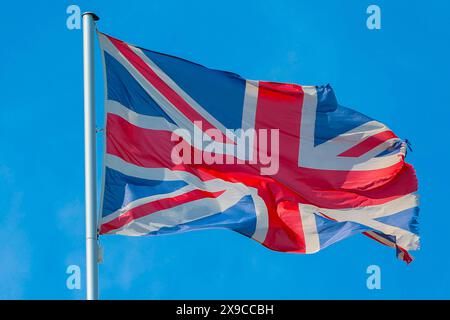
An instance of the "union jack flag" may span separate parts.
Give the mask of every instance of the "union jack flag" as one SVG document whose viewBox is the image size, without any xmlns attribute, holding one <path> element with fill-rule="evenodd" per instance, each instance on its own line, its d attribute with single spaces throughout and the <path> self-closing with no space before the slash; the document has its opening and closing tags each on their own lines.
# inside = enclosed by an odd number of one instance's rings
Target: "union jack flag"
<svg viewBox="0 0 450 320">
<path fill-rule="evenodd" d="M 339 105 L 331 86 L 302 86 L 294 84 L 247 80 L 234 73 L 214 70 L 183 59 L 140 48 L 99 32 L 105 70 L 106 90 L 105 105 L 106 115 L 105 144 L 100 233 L 137 236 L 173 233 L 209 228 L 224 228 L 233 230 L 257 241 L 272 250 L 300 253 L 313 253 L 351 235 L 361 233 L 381 243 L 396 249 L 399 257 L 408 263 L 413 259 L 407 251 L 418 249 L 419 241 L 417 226 L 418 207 L 417 194 L 418 184 L 413 167 L 405 162 L 407 143 L 399 138 L 385 125 L 351 109 Z M 173 163 L 172 153 L 178 142 L 173 140 L 173 133 L 181 128 L 193 133 L 217 129 L 223 136 L 211 140 L 209 146 L 180 137 L 180 141 L 189 146 L 194 154 L 211 152 L 210 145 L 235 146 L 234 130 L 278 130 L 279 144 L 276 150 L 267 144 L 264 150 L 279 158 L 279 167 L 276 173 L 269 175 L 260 174 L 264 164 L 233 161 L 222 163 Z M 250 136 L 251 149 L 257 154 L 262 147 Z M 239 157 L 223 148 L 227 159 Z M 246 154 L 242 160 L 253 158 L 254 154 Z"/>
</svg>

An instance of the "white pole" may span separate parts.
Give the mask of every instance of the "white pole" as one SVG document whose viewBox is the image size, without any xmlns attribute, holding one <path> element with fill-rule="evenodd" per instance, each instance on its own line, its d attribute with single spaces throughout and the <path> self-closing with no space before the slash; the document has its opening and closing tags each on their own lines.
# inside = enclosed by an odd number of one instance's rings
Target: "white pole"
<svg viewBox="0 0 450 320">
<path fill-rule="evenodd" d="M 85 181 L 86 233 L 86 296 L 87 300 L 94 300 L 98 299 L 98 256 L 96 202 L 96 144 L 95 111 L 94 68 L 94 48 L 95 22 L 99 18 L 93 13 L 87 12 L 83 14 L 83 49 L 84 71 L 84 121 L 85 125 L 84 129 L 85 139 Z"/>
</svg>

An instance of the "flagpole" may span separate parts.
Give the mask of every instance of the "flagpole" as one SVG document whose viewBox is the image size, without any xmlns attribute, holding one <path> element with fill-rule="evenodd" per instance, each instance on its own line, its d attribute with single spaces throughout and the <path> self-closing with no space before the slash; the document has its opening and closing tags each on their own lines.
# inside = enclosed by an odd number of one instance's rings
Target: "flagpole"
<svg viewBox="0 0 450 320">
<path fill-rule="evenodd" d="M 98 300 L 98 253 L 97 230 L 96 172 L 96 142 L 95 109 L 94 70 L 94 50 L 95 22 L 99 19 L 94 13 L 86 12 L 82 14 L 83 20 L 83 50 L 84 72 L 84 122 L 85 150 L 85 207 L 86 213 L 85 217 L 86 229 L 86 300 Z"/>
</svg>

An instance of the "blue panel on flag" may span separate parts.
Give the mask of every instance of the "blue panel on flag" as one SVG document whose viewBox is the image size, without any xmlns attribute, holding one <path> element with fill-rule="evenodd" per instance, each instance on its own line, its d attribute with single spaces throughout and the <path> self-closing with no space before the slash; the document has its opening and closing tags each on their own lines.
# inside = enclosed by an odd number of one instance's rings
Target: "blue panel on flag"
<svg viewBox="0 0 450 320">
<path fill-rule="evenodd" d="M 105 176 L 105 185 L 102 216 L 106 216 L 125 206 L 129 203 L 138 199 L 158 194 L 162 194 L 172 192 L 187 185 L 187 183 L 183 181 L 172 181 L 150 180 L 128 176 L 110 168 L 106 167 Z"/>
<path fill-rule="evenodd" d="M 168 121 L 174 123 L 172 119 L 164 112 L 146 92 L 141 86 L 130 74 L 116 59 L 106 52 L 104 54 L 106 69 L 106 75 L 108 84 L 107 89 L 107 99 L 116 101 L 135 112 L 144 115 L 162 117 Z"/>
<path fill-rule="evenodd" d="M 407 230 L 413 233 L 418 234 L 418 220 L 417 220 L 419 209 L 418 207 L 414 207 L 406 210 L 404 210 L 395 214 L 382 217 L 375 219 L 376 220 L 383 223 L 403 229 Z"/>
<path fill-rule="evenodd" d="M 357 223 L 351 222 L 339 222 L 335 221 L 319 216 L 315 216 L 317 231 L 319 235 L 320 247 L 324 248 L 336 242 L 348 237 L 371 229 L 367 227 Z"/>
<path fill-rule="evenodd" d="M 333 90 L 329 85 L 317 87 L 317 106 L 315 130 L 315 146 L 319 145 L 344 133 L 372 120 L 374 120 L 356 111 L 339 105 Z"/>
<path fill-rule="evenodd" d="M 243 105 L 245 90 L 245 80 L 233 73 L 209 69 L 203 66 L 182 59 L 148 50 L 142 49 L 145 54 L 174 81 L 199 104 L 228 129 L 236 129 L 241 128 L 242 122 Z"/>
<path fill-rule="evenodd" d="M 233 230 L 249 237 L 250 237 L 254 234 L 256 226 L 256 215 L 253 201 L 251 196 L 245 196 L 234 206 L 222 212 L 200 219 L 171 227 L 163 227 L 157 231 L 151 232 L 147 235 L 153 235 L 182 232 L 194 230 L 216 228 L 224 228 Z"/>
</svg>

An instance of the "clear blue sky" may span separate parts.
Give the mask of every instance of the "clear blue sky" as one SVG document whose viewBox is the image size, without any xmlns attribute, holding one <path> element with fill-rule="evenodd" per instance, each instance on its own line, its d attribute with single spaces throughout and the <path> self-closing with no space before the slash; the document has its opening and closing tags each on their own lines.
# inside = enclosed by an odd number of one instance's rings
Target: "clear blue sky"
<svg viewBox="0 0 450 320">
<path fill-rule="evenodd" d="M 66 29 L 66 6 L 76 3 L 83 11 L 94 10 L 101 18 L 98 25 L 100 30 L 143 47 L 183 57 L 214 68 L 236 72 L 247 78 L 318 85 L 329 83 L 334 87 L 340 102 L 385 123 L 399 135 L 412 141 L 414 151 L 407 156 L 417 171 L 420 185 L 422 250 L 414 253 L 416 260 L 409 267 L 395 258 L 394 252 L 362 236 L 351 237 L 314 255 L 298 255 L 273 252 L 242 236 L 225 230 L 214 230 L 159 237 L 131 238 L 116 236 L 103 237 L 105 260 L 100 269 L 101 298 L 185 299 L 192 298 L 369 298 L 450 298 L 450 215 L 448 207 L 450 172 L 449 124 L 450 114 L 450 32 L 448 26 L 450 3 L 443 1 L 372 0 L 284 1 L 142 1 L 48 1 L 30 4 L 20 1 L 2 3 L 0 66 L 1 105 L 0 116 L 0 298 L 48 299 L 52 298 L 79 299 L 84 297 L 84 289 L 71 291 L 66 288 L 66 266 L 73 264 L 84 265 L 84 220 L 82 58 L 82 31 Z M 382 30 L 371 31 L 366 28 L 366 8 L 371 3 L 379 4 L 382 14 Z M 382 274 L 382 290 L 366 289 L 366 268 L 373 264 L 380 265 Z M 102 125 L 103 83 L 99 52 L 96 48 L 98 123 Z"/>
</svg>

